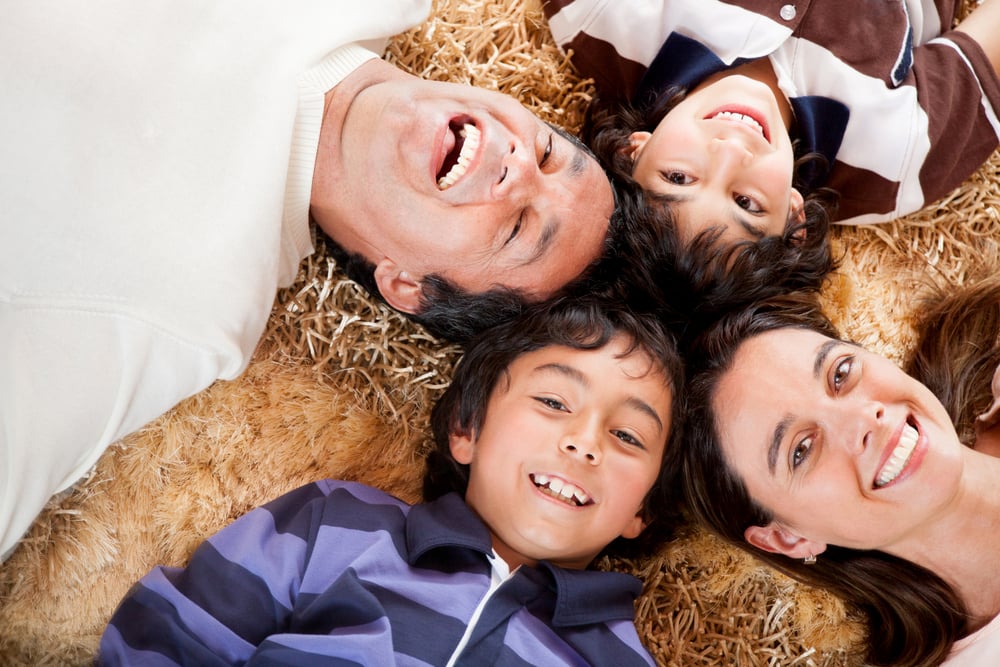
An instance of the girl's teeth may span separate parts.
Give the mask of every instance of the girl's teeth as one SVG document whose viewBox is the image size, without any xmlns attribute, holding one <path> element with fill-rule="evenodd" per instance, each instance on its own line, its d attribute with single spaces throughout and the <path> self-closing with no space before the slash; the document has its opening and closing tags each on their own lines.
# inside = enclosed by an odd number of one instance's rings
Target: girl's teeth
<svg viewBox="0 0 1000 667">
<path fill-rule="evenodd" d="M 733 112 L 723 111 L 712 117 L 715 119 L 724 119 L 738 121 L 750 125 L 763 134 L 763 127 L 754 119 L 747 115 Z"/>
<path fill-rule="evenodd" d="M 447 173 L 438 179 L 438 185 L 441 190 L 447 189 L 456 183 L 466 172 L 470 163 L 478 148 L 481 140 L 481 131 L 472 124 L 465 124 L 459 132 L 460 137 L 464 139 L 457 161 Z"/>
<path fill-rule="evenodd" d="M 876 478 L 875 487 L 878 488 L 884 486 L 894 480 L 904 469 L 912 454 L 918 439 L 918 431 L 907 423 L 903 429 L 898 443 L 889 458 Z"/>
</svg>

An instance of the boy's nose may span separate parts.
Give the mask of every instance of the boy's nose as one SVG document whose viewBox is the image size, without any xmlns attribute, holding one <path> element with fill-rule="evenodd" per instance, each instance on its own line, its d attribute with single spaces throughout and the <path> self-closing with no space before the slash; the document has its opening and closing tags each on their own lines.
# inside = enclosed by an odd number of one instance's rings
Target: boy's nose
<svg viewBox="0 0 1000 667">
<path fill-rule="evenodd" d="M 584 462 L 592 465 L 596 465 L 600 463 L 602 458 L 600 445 L 596 439 L 582 434 L 568 434 L 561 439 L 560 448 L 563 452 L 572 457 L 577 458 Z"/>
</svg>

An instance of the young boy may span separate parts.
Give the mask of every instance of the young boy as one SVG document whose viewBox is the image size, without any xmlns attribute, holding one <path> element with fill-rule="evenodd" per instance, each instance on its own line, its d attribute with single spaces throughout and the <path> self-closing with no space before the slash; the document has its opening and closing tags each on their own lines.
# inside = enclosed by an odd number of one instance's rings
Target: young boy
<svg viewBox="0 0 1000 667">
<path fill-rule="evenodd" d="M 556 42 L 569 51 L 583 76 L 594 77 L 604 105 L 627 104 L 620 115 L 605 118 L 591 141 L 596 152 L 644 186 L 672 200 L 681 236 L 691 238 L 707 227 L 721 229 L 723 239 L 756 241 L 765 237 L 783 237 L 802 243 L 823 216 L 825 187 L 840 194 L 834 221 L 849 224 L 887 221 L 917 210 L 957 187 L 995 151 L 1000 135 L 1000 1 L 986 0 L 953 30 L 952 21 L 960 4 L 955 0 L 875 2 L 852 0 L 795 4 L 713 0 L 625 0 L 545 0 L 544 6 Z M 796 159 L 808 155 L 823 158 L 804 165 Z"/>
<path fill-rule="evenodd" d="M 673 388 L 682 386 L 682 367 L 669 334 L 655 319 L 592 303 L 564 301 L 530 311 L 517 321 L 498 326 L 473 342 L 432 415 L 436 448 L 428 460 L 424 503 L 410 506 L 378 490 L 355 483 L 326 480 L 299 489 L 245 515 L 198 547 L 185 569 L 157 567 L 133 588 L 114 614 L 100 644 L 99 664 L 223 664 L 632 665 L 653 664 L 635 632 L 633 601 L 642 586 L 630 575 L 585 569 L 610 544 L 643 536 L 646 548 L 668 537 L 671 494 L 664 454 L 670 457 L 679 411 Z"/>
</svg>

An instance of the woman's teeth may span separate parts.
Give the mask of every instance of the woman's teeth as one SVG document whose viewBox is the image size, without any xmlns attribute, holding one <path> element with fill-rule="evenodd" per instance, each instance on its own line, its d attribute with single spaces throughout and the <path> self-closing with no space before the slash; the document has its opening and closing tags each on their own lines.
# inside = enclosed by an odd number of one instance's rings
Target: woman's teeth
<svg viewBox="0 0 1000 667">
<path fill-rule="evenodd" d="M 530 476 L 533 482 L 540 489 L 547 494 L 570 505 L 579 506 L 589 504 L 591 500 L 588 494 L 582 489 L 573 484 L 560 479 L 543 474 L 537 473 Z"/>
<path fill-rule="evenodd" d="M 905 424 L 897 444 L 889 458 L 877 476 L 875 484 L 875 489 L 890 483 L 902 472 L 909 460 L 915 448 L 918 438 L 918 431 L 909 424 Z"/>
<path fill-rule="evenodd" d="M 458 133 L 462 145 L 458 157 L 455 163 L 447 173 L 438 179 L 438 185 L 441 190 L 445 190 L 455 184 L 466 172 L 479 146 L 481 138 L 481 131 L 473 125 L 465 123 Z"/>
<path fill-rule="evenodd" d="M 747 115 L 735 112 L 723 111 L 713 116 L 712 119 L 720 119 L 740 122 L 755 128 L 763 137 L 764 133 L 763 127 L 753 118 Z"/>
</svg>

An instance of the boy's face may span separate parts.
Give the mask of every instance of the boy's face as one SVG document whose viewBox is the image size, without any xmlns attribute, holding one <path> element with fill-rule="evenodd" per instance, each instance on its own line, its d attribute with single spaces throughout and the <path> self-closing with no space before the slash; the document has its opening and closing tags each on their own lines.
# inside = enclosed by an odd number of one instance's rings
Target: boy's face
<svg viewBox="0 0 1000 667">
<path fill-rule="evenodd" d="M 511 567 L 544 559 L 566 568 L 584 568 L 607 545 L 618 537 L 635 538 L 646 527 L 640 516 L 643 500 L 658 477 L 670 424 L 672 394 L 663 373 L 640 351 L 618 359 L 626 343 L 617 337 L 600 350 L 582 351 L 554 345 L 520 356 L 508 367 L 509 382 L 502 376 L 490 397 L 483 426 L 477 437 L 453 434 L 450 447 L 456 460 L 471 466 L 466 501 L 491 529 L 495 549 Z"/>
<path fill-rule="evenodd" d="M 792 187 L 794 160 L 792 145 L 774 95 L 768 86 L 744 76 L 729 75 L 693 92 L 666 115 L 653 132 L 637 132 L 630 136 L 634 178 L 646 189 L 678 199 L 674 207 L 682 239 L 689 241 L 706 228 L 719 227 L 724 229 L 722 241 L 758 240 L 767 236 L 781 236 L 789 220 L 800 214 L 803 203 L 802 195 Z"/>
</svg>

